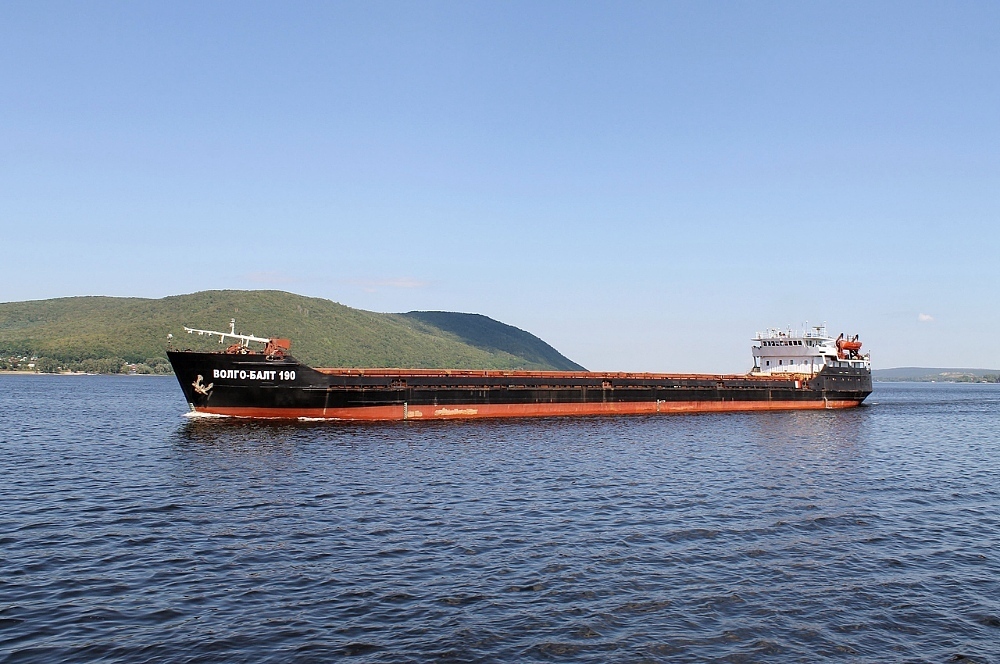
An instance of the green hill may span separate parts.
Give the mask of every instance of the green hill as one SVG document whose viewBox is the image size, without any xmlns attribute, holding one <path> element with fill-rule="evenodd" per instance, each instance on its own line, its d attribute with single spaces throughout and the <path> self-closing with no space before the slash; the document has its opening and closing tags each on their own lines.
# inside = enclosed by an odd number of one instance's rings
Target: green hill
<svg viewBox="0 0 1000 664">
<path fill-rule="evenodd" d="M 453 335 L 471 346 L 490 352 L 499 350 L 524 360 L 533 366 L 567 370 L 585 370 L 582 366 L 571 361 L 537 337 L 516 327 L 504 324 L 479 314 L 474 314 L 434 311 L 415 311 L 400 315 L 419 324 L 433 334 L 445 333 Z"/>
<path fill-rule="evenodd" d="M 168 334 L 173 334 L 173 348 L 219 349 L 218 339 L 185 334 L 182 326 L 227 331 L 230 318 L 236 318 L 238 333 L 292 338 L 292 355 L 313 366 L 429 368 L 581 369 L 536 336 L 480 315 L 442 312 L 376 313 L 352 308 L 324 299 L 307 297 L 279 291 L 208 291 L 157 299 L 98 297 L 78 297 L 0 304 L 0 356 L 9 362 L 10 358 L 37 357 L 39 369 L 54 370 L 55 365 L 86 370 L 111 370 L 115 362 L 141 363 L 162 371 Z"/>
</svg>

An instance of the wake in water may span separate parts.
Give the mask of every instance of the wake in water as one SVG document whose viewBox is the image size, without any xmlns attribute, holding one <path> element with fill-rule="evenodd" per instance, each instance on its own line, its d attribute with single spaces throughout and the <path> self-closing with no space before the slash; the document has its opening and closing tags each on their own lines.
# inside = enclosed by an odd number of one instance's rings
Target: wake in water
<svg viewBox="0 0 1000 664">
<path fill-rule="evenodd" d="M 195 411 L 190 411 L 183 413 L 183 417 L 194 419 L 228 419 L 232 417 L 228 415 L 211 413 L 207 413 Z"/>
</svg>

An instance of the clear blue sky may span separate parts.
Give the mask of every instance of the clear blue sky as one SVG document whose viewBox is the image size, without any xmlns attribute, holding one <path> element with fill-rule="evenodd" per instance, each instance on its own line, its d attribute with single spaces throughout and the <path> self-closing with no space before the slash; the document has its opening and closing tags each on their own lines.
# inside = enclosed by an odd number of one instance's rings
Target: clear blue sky
<svg viewBox="0 0 1000 664">
<path fill-rule="evenodd" d="M 1000 2 L 682 2 L 465 2 L 241 3 L 7 2 L 0 5 L 0 301 L 92 294 L 155 297 L 214 288 L 278 288 L 377 311 L 452 310 L 482 313 L 534 332 L 590 369 L 742 371 L 750 366 L 749 339 L 760 328 L 827 321 L 833 331 L 859 332 L 876 366 L 1000 366 L 1000 117 Z"/>
</svg>

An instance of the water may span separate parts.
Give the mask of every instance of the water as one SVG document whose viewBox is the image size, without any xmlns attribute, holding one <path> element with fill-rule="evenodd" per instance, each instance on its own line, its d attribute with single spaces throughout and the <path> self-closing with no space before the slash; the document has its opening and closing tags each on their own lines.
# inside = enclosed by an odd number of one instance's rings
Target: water
<svg viewBox="0 0 1000 664">
<path fill-rule="evenodd" d="M 1000 661 L 1000 385 L 877 384 L 868 406 L 852 411 L 393 424 L 275 423 L 186 419 L 179 388 L 172 378 L 0 376 L 0 659 L 7 661 L 490 661 L 930 661 Z"/>
</svg>

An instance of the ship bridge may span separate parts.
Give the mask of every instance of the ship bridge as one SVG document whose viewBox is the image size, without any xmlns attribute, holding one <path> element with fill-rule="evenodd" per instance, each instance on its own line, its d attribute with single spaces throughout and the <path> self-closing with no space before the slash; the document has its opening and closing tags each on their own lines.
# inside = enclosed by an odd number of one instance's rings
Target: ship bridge
<svg viewBox="0 0 1000 664">
<path fill-rule="evenodd" d="M 861 343 L 857 336 L 841 335 L 836 338 L 829 335 L 825 325 L 811 327 L 804 331 L 771 329 L 756 334 L 752 351 L 754 362 L 752 373 L 759 374 L 793 373 L 798 374 L 816 374 L 826 366 L 870 369 L 870 356 L 860 354 Z"/>
</svg>

